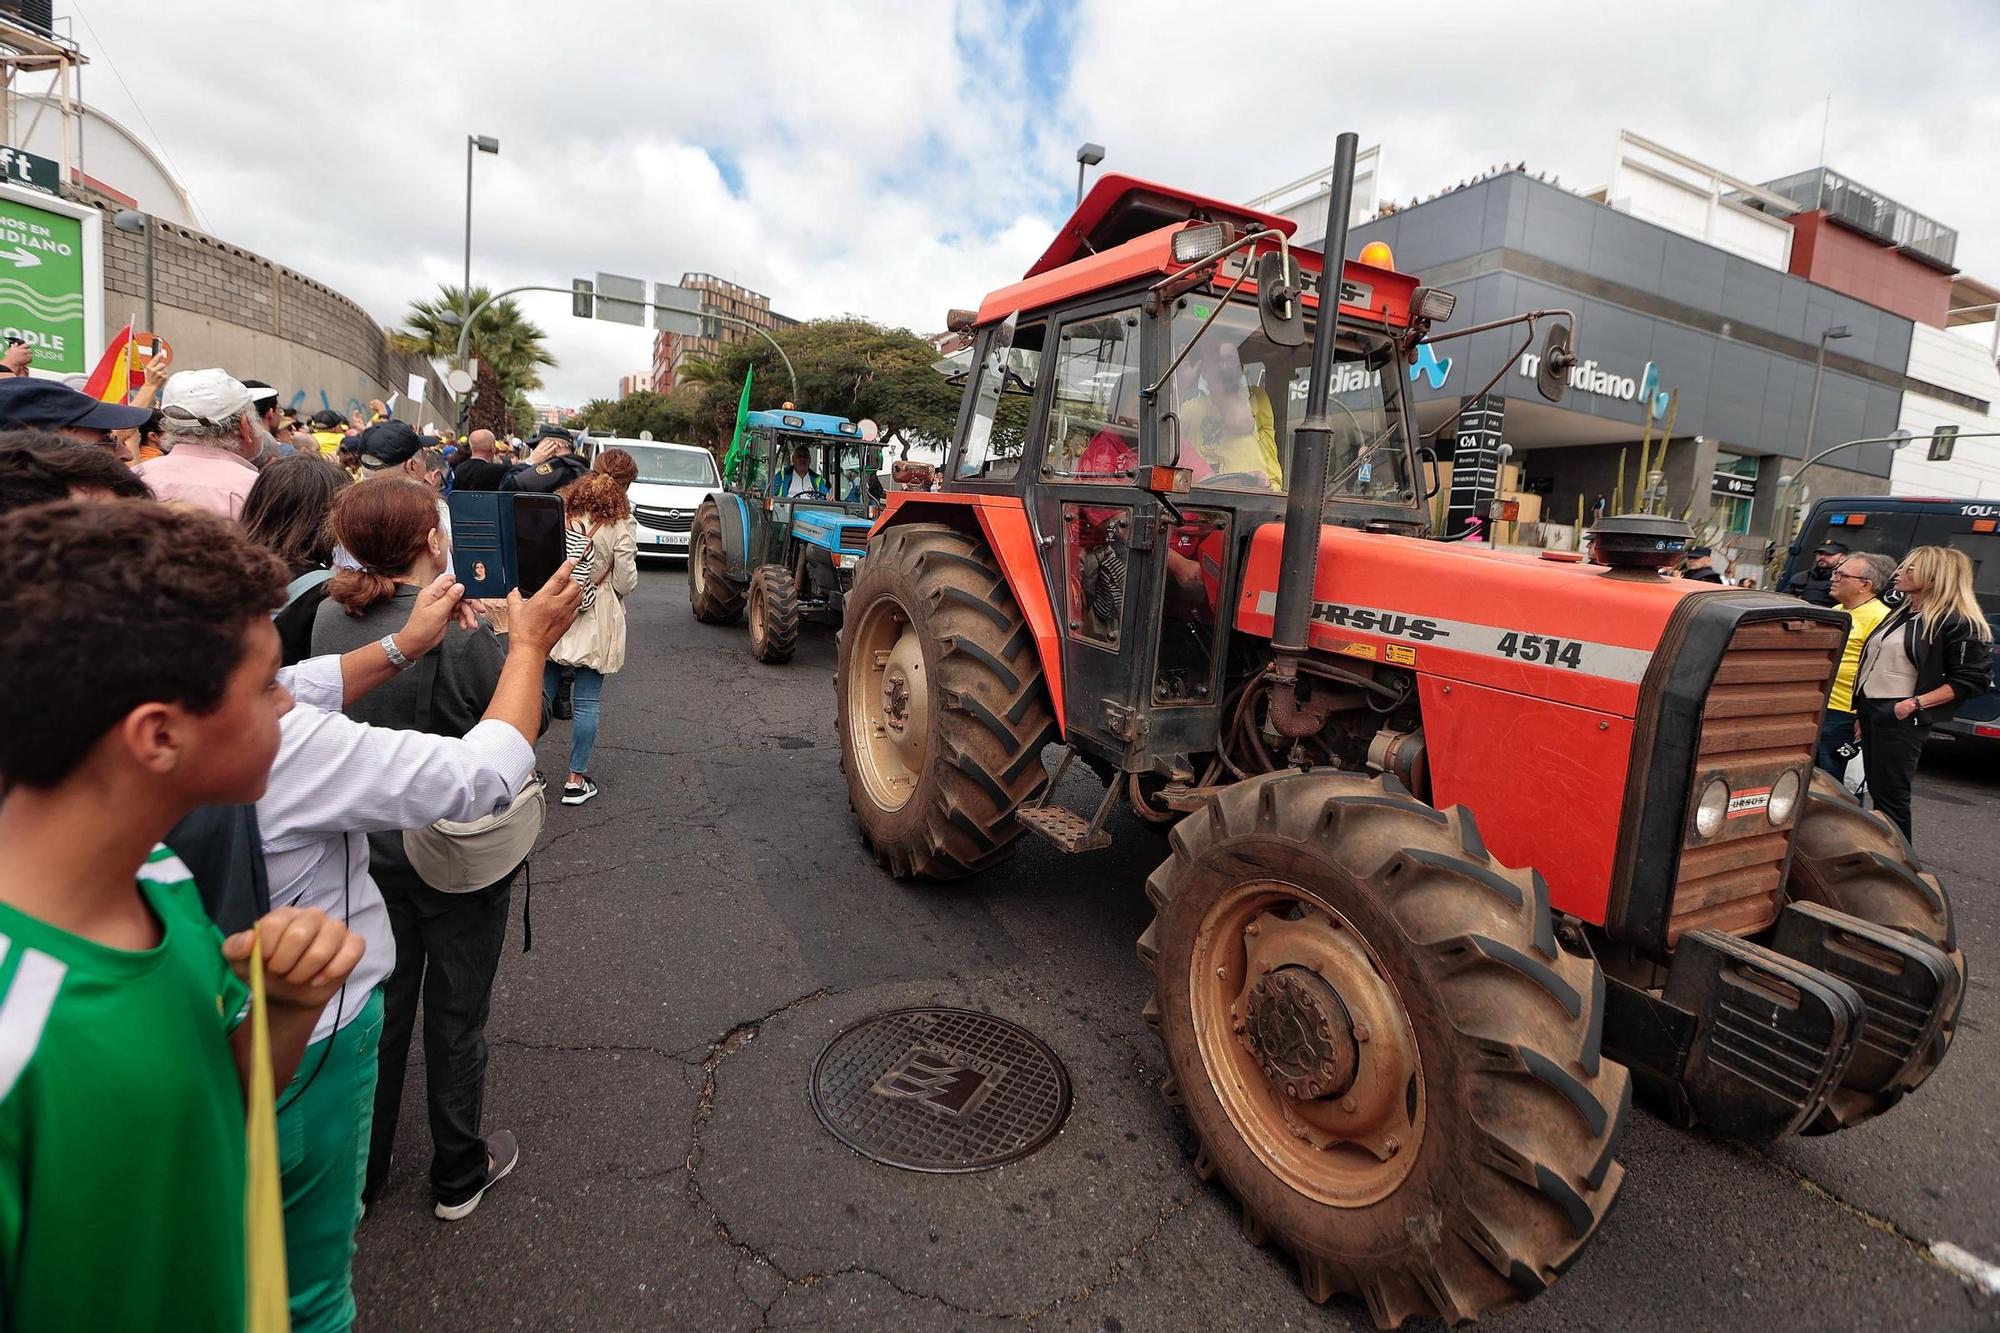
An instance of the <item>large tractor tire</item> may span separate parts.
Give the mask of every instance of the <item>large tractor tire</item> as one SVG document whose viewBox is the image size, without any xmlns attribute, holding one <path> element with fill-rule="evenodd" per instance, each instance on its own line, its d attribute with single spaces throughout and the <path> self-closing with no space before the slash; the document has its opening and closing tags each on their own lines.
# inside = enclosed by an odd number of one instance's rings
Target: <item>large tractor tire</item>
<svg viewBox="0 0 2000 1333">
<path fill-rule="evenodd" d="M 1287 770 L 1233 785 L 1173 828 L 1171 855 L 1147 883 L 1157 915 L 1138 945 L 1157 982 L 1147 1019 L 1159 1024 L 1170 1070 L 1162 1091 L 1185 1110 L 1197 1139 L 1196 1174 L 1221 1181 L 1241 1204 L 1245 1236 L 1278 1244 L 1296 1260 L 1304 1290 L 1319 1303 L 1343 1292 L 1361 1297 L 1379 1328 L 1394 1328 L 1413 1316 L 1465 1322 L 1540 1293 L 1574 1262 L 1611 1207 L 1624 1174 L 1613 1156 L 1630 1109 L 1629 1071 L 1599 1053 L 1606 995 L 1596 962 L 1559 949 L 1541 876 L 1495 863 L 1463 808 L 1438 813 L 1389 779 Z"/>
<path fill-rule="evenodd" d="M 1048 781 L 1040 753 L 1058 735 L 1033 636 L 997 562 L 982 539 L 946 525 L 911 522 L 873 537 L 846 601 L 836 675 L 836 717 L 849 793 L 864 839 L 878 862 L 898 878 L 956 879 L 1004 858 L 1021 829 L 1014 815 Z"/>
<path fill-rule="evenodd" d="M 1952 1040 L 1965 993 L 1966 964 L 1956 941 L 1950 901 L 1936 878 L 1920 868 L 1901 832 L 1879 813 L 1864 810 L 1847 790 L 1825 772 L 1816 769 L 1795 831 L 1787 897 L 1822 905 L 1934 944 L 1950 958 L 1958 975 L 1957 995 L 1940 1030 L 1923 1055 L 1894 1085 L 1886 1090 L 1842 1087 L 1804 1132 L 1815 1135 L 1850 1128 L 1884 1112 L 1925 1081 L 1942 1061 Z"/>
<path fill-rule="evenodd" d="M 745 602 L 745 588 L 728 577 L 719 512 L 713 500 L 704 500 L 697 510 L 692 524 L 687 562 L 692 612 L 699 621 L 712 624 L 733 624 L 742 616 Z"/>
<path fill-rule="evenodd" d="M 748 623 L 751 653 L 758 662 L 777 664 L 790 661 L 796 648 L 800 619 L 796 581 L 789 571 L 778 565 L 763 565 L 753 573 L 748 593 Z"/>
</svg>

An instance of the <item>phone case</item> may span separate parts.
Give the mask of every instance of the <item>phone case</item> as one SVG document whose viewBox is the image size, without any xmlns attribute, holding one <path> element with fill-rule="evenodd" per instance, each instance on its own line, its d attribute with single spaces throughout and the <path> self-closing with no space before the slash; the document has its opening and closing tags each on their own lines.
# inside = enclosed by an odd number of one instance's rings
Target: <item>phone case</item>
<svg viewBox="0 0 2000 1333">
<path fill-rule="evenodd" d="M 467 597 L 503 599 L 509 591 L 520 585 L 530 595 L 546 582 L 563 560 L 563 504 L 559 496 L 516 492 L 456 491 L 447 500 L 452 525 L 453 567 Z"/>
</svg>

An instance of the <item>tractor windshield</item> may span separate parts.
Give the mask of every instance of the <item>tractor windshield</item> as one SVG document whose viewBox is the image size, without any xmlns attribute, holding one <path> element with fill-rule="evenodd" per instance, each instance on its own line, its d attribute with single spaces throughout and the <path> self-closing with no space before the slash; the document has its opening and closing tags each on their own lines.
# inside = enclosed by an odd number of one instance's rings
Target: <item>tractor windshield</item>
<svg viewBox="0 0 2000 1333">
<path fill-rule="evenodd" d="M 781 434 L 774 436 L 772 447 L 773 492 L 785 498 L 820 499 L 849 504 L 864 504 L 881 497 L 881 484 L 877 475 L 882 468 L 882 447 L 879 443 L 831 439 L 823 435 Z"/>
<path fill-rule="evenodd" d="M 1193 470 L 1195 488 L 1284 492 L 1293 431 L 1304 413 L 1311 346 L 1277 346 L 1263 336 L 1254 305 L 1233 302 L 1219 313 L 1175 372 L 1166 397 L 1178 426 L 1179 465 Z M 1378 334 L 1359 332 L 1340 336 L 1328 405 L 1335 425 L 1327 496 L 1407 504 L 1411 491 L 1402 410 L 1397 398 L 1381 382 L 1381 367 L 1396 364 L 1390 344 Z M 1180 302 L 1171 322 L 1175 355 L 1187 346 L 1215 308 L 1213 298 L 1193 294 Z"/>
</svg>

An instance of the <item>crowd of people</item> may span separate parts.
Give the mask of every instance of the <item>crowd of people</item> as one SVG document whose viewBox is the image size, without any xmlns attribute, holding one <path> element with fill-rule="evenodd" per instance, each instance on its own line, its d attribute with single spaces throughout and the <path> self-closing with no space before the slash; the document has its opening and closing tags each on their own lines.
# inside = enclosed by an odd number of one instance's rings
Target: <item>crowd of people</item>
<svg viewBox="0 0 2000 1333">
<path fill-rule="evenodd" d="M 487 1011 L 522 866 L 544 819 L 535 752 L 567 673 L 576 683 L 565 802 L 587 801 L 604 677 L 623 665 L 626 597 L 637 584 L 629 454 L 608 448 L 588 462 L 552 427 L 516 451 L 482 431 L 457 446 L 393 419 L 300 422 L 275 410 L 276 391 L 213 368 L 167 375 L 149 404 L 112 405 L 48 380 L 0 376 L 0 716 L 0 1133 L 14 1160 L 0 1178 L 0 1328 L 120 1327 L 142 1309 L 177 1327 L 226 1329 L 245 1325 L 245 1115 L 250 1049 L 244 980 L 256 940 L 266 979 L 291 1326 L 343 1330 L 354 1322 L 351 1269 L 357 1225 L 391 1178 L 405 1071 L 421 998 L 432 1205 L 439 1219 L 462 1219 L 520 1162 L 521 1144 L 483 1121 Z M 540 491 L 564 498 L 570 556 L 547 584 L 486 603 L 468 602 L 451 566 L 449 489 Z"/>
</svg>

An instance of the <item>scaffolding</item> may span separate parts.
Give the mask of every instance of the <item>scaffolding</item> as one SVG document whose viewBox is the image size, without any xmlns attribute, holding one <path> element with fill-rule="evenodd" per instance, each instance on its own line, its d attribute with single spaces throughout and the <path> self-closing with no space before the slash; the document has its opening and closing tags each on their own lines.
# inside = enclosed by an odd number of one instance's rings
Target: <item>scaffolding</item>
<svg viewBox="0 0 2000 1333">
<path fill-rule="evenodd" d="M 73 41 L 8 10 L 33 9 L 29 6 L 0 6 L 0 144 L 22 148 L 34 134 L 44 113 L 54 106 L 62 117 L 62 176 L 65 186 L 75 181 L 81 169 L 83 107 L 80 90 L 80 69 L 89 61 Z M 48 88 L 39 92 L 24 87 L 25 82 L 45 74 L 49 76 Z M 19 119 L 26 103 L 34 111 L 24 126 Z"/>
</svg>

